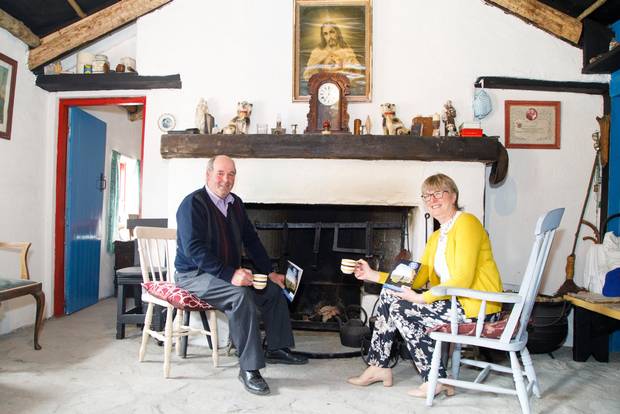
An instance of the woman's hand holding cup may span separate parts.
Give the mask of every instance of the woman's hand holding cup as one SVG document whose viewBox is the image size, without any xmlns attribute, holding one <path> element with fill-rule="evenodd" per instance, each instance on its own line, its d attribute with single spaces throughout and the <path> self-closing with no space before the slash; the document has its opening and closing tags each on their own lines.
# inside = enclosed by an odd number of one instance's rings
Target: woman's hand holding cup
<svg viewBox="0 0 620 414">
<path fill-rule="evenodd" d="M 379 282 L 379 272 L 372 270 L 367 262 L 362 259 L 356 260 L 356 265 L 354 269 L 354 273 L 356 278 L 360 280 L 365 280 L 375 282 Z"/>
</svg>

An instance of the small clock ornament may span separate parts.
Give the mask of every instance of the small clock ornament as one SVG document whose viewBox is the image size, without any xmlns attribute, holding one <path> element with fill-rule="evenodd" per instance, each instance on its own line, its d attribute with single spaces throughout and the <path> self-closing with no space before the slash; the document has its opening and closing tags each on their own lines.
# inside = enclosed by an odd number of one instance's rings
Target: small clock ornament
<svg viewBox="0 0 620 414">
<path fill-rule="evenodd" d="M 304 133 L 322 133 L 324 130 L 324 123 L 328 121 L 330 133 L 350 133 L 348 126 L 349 119 L 349 115 L 347 111 L 347 101 L 346 97 L 349 93 L 349 80 L 345 75 L 337 73 L 327 72 L 319 72 L 311 77 L 309 81 L 309 91 L 310 97 L 308 118 L 308 125 Z"/>
</svg>

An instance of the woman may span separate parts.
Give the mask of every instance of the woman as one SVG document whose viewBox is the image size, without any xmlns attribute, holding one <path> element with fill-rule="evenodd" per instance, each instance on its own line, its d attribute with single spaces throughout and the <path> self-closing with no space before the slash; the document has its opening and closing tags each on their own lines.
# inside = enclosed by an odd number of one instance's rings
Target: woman
<svg viewBox="0 0 620 414">
<path fill-rule="evenodd" d="M 419 271 L 412 284 L 412 288 L 419 288 L 429 282 L 431 287 L 436 285 L 473 289 L 494 292 L 502 292 L 502 286 L 498 270 L 493 258 L 489 238 L 482 225 L 474 215 L 460 211 L 458 204 L 458 188 L 451 178 L 443 174 L 437 174 L 427 178 L 422 185 L 422 196 L 427 212 L 440 223 L 441 227 L 431 235 L 426 246 Z M 434 344 L 426 330 L 436 325 L 450 322 L 450 298 L 434 296 L 429 290 L 420 294 L 406 287 L 400 292 L 383 288 L 377 307 L 378 312 L 368 357 L 369 366 L 360 376 L 347 379 L 350 384 L 363 386 L 382 381 L 384 386 L 392 386 L 392 371 L 387 367 L 396 329 L 400 332 L 424 382 L 419 388 L 409 391 L 410 395 L 425 398 Z M 358 279 L 384 283 L 389 275 L 371 269 L 366 261 L 358 260 L 354 273 Z M 477 317 L 481 301 L 467 298 L 458 298 L 458 316 L 461 321 Z M 488 302 L 486 309 L 488 321 L 494 319 L 501 309 L 500 303 Z M 438 383 L 434 393 L 446 392 L 448 396 L 454 393 L 453 387 Z M 441 364 L 439 370 L 439 378 L 446 378 L 446 368 Z"/>
</svg>

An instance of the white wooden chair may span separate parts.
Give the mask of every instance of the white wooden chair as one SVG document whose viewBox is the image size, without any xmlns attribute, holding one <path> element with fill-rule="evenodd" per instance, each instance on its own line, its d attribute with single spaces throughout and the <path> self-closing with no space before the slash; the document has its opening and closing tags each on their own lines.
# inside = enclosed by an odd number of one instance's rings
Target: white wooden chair
<svg viewBox="0 0 620 414">
<path fill-rule="evenodd" d="M 149 335 L 164 343 L 164 377 L 169 378 L 172 343 L 174 338 L 177 355 L 181 352 L 181 337 L 193 335 L 211 335 L 213 366 L 218 367 L 218 353 L 217 320 L 214 308 L 186 290 L 175 286 L 174 281 L 173 254 L 176 243 L 176 229 L 148 227 L 136 227 L 134 231 L 138 244 L 143 282 L 142 303 L 149 303 L 145 318 L 139 357 L 141 363 L 144 359 Z M 182 324 L 183 318 L 183 312 L 204 311 L 208 312 L 209 330 L 195 328 Z M 166 319 L 164 332 L 152 330 L 152 322 L 154 305 L 159 305 L 166 308 Z M 176 317 L 172 319 L 176 309 Z"/>
<path fill-rule="evenodd" d="M 540 284 L 543 272 L 554 235 L 564 212 L 563 207 L 548 212 L 539 218 L 536 226 L 534 243 L 523 279 L 518 293 L 493 293 L 468 289 L 436 287 L 432 288 L 433 294 L 452 296 L 452 320 L 447 329 L 434 330 L 429 336 L 436 341 L 430 370 L 426 405 L 432 406 L 437 382 L 463 388 L 488 392 L 517 395 L 523 413 L 530 413 L 529 398 L 531 391 L 540 399 L 540 389 L 529 352 L 526 347 L 528 338 L 527 329 L 528 322 Z M 511 367 L 487 362 L 460 358 L 462 344 L 470 345 L 509 352 Z M 473 332 L 463 333 L 474 327 L 456 323 L 456 296 L 474 298 L 482 300 L 479 315 Z M 514 304 L 510 314 L 502 324 L 495 323 L 495 331 L 492 324 L 484 322 L 486 303 L 488 301 Z M 455 344 L 452 356 L 452 378 L 437 378 L 442 349 L 442 343 Z M 513 374 L 515 388 L 506 388 L 482 383 L 491 371 Z M 473 381 L 465 381 L 458 378 L 461 363 L 482 369 Z M 521 354 L 525 373 L 523 372 L 516 352 Z M 527 385 L 524 380 L 524 375 L 527 379 Z M 496 329 L 500 325 L 504 329 Z"/>
</svg>

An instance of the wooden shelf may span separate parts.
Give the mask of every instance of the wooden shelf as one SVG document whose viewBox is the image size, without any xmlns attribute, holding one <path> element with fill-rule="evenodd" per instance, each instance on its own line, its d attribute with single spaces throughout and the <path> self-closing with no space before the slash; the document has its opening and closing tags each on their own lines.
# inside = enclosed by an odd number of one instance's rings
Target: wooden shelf
<svg viewBox="0 0 620 414">
<path fill-rule="evenodd" d="M 226 154 L 234 158 L 281 158 L 326 159 L 395 160 L 450 161 L 493 163 L 489 179 L 491 184 L 499 184 L 504 180 L 508 169 L 508 153 L 497 137 L 468 138 L 456 137 L 424 137 L 400 136 L 335 134 L 331 135 L 306 134 L 300 135 L 267 135 L 259 134 L 251 135 L 164 134 L 161 139 L 161 154 L 164 159 L 181 158 L 208 158 L 221 154 Z"/>
<path fill-rule="evenodd" d="M 106 74 L 69 74 L 47 75 L 38 75 L 36 81 L 36 85 L 50 92 L 65 91 L 113 90 L 142 89 L 160 89 L 164 88 L 177 89 L 181 89 L 181 80 L 179 74 L 163 76 L 141 76 L 136 73 L 118 73 L 113 72 Z"/>
<path fill-rule="evenodd" d="M 497 137 L 468 138 L 456 137 L 427 137 L 337 134 L 331 135 L 306 134 L 300 135 L 266 135 L 260 134 L 238 135 L 166 134 L 161 139 L 161 154 L 164 159 L 181 158 L 209 158 L 219 154 L 226 154 L 234 158 L 281 158 L 326 159 L 395 160 L 450 161 L 493 163 L 489 182 L 497 185 L 505 178 L 508 167 L 508 153 Z"/>
<path fill-rule="evenodd" d="M 583 67 L 582 73 L 587 74 L 610 74 L 620 69 L 620 46 L 618 46 L 606 53 L 603 53 L 599 58 Z"/>
</svg>

